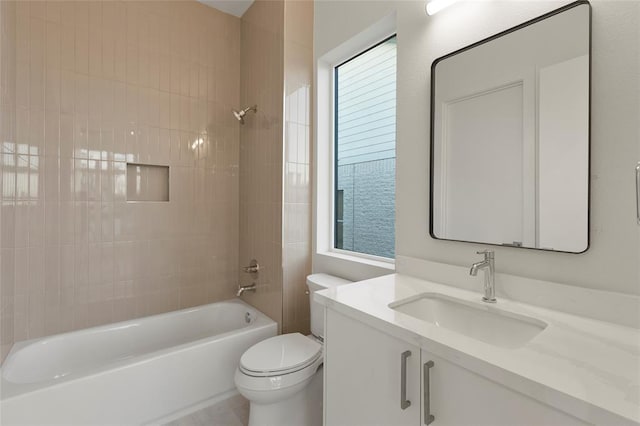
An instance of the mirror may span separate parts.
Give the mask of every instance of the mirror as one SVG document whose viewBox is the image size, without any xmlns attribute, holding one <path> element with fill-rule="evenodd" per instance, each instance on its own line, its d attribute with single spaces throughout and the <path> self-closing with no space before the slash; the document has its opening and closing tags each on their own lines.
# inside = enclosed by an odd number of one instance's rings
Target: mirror
<svg viewBox="0 0 640 426">
<path fill-rule="evenodd" d="M 435 60 L 432 65 L 431 100 L 431 192 L 430 231 L 432 238 L 576 253 L 587 251 L 589 243 L 590 36 L 591 8 L 587 1 L 578 1 Z"/>
</svg>

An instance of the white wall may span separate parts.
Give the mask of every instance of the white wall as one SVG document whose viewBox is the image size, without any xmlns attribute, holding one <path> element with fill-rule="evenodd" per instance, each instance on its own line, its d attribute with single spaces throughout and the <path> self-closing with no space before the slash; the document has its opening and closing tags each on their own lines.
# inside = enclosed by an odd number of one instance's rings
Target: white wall
<svg viewBox="0 0 640 426">
<path fill-rule="evenodd" d="M 585 231 L 588 225 L 585 210 L 588 205 L 588 151 L 584 143 L 588 136 L 588 74 L 589 60 L 587 56 L 582 56 L 541 68 L 539 76 L 539 101 L 538 106 L 539 122 L 538 145 L 538 247 L 575 252 L 583 251 L 587 244 Z"/>
<path fill-rule="evenodd" d="M 640 54 L 640 1 L 592 1 L 593 11 L 591 190 L 591 248 L 580 255 L 495 247 L 497 268 L 500 272 L 587 287 L 640 295 L 640 241 L 635 216 L 633 169 L 640 156 L 638 118 L 640 114 L 639 82 Z M 398 55 L 396 256 L 405 256 L 458 265 L 468 265 L 477 259 L 475 252 L 482 245 L 434 240 L 428 234 L 430 66 L 433 60 L 443 55 L 556 8 L 569 2 L 520 1 L 462 2 L 431 17 L 424 15 L 424 1 L 331 1 L 317 0 L 315 6 L 315 57 L 318 58 L 391 13 L 397 12 Z"/>
</svg>

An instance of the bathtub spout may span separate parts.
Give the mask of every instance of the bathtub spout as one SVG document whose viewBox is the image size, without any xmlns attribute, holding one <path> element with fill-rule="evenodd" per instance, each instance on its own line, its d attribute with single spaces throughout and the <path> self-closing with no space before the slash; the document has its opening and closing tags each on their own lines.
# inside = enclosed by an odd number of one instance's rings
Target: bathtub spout
<svg viewBox="0 0 640 426">
<path fill-rule="evenodd" d="M 237 297 L 240 297 L 243 293 L 248 291 L 255 292 L 256 290 L 256 284 L 254 283 L 250 284 L 252 285 L 243 286 L 239 286 L 238 289 L 237 293 Z"/>
</svg>

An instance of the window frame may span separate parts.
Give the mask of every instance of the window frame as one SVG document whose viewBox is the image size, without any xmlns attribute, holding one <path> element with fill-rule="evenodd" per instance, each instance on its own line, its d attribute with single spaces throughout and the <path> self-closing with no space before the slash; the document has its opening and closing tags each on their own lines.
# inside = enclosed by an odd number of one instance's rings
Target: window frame
<svg viewBox="0 0 640 426">
<path fill-rule="evenodd" d="M 362 55 L 397 36 L 395 29 L 391 32 L 387 31 L 383 36 L 378 35 L 374 40 L 370 41 L 364 46 L 352 49 L 327 64 L 329 66 L 331 99 L 329 100 L 330 110 L 328 119 L 330 123 L 329 158 L 330 156 L 328 176 L 330 178 L 328 199 L 330 204 L 328 246 L 326 251 L 322 252 L 316 247 L 318 254 L 334 255 L 340 258 L 369 264 L 387 269 L 395 269 L 395 258 L 378 256 L 371 254 L 335 248 L 336 236 L 336 216 L 337 212 L 336 197 L 337 180 L 336 175 L 338 157 L 337 152 L 337 135 L 338 127 L 336 121 L 337 104 L 338 100 L 337 73 L 338 67 Z M 316 223 L 316 232 L 321 231 Z"/>
<path fill-rule="evenodd" d="M 331 213 L 330 218 L 329 230 L 330 234 L 329 239 L 329 253 L 334 253 L 344 257 L 351 257 L 371 261 L 377 263 L 385 264 L 393 268 L 395 264 L 395 257 L 391 258 L 349 250 L 341 249 L 336 247 L 337 231 L 336 225 L 337 211 L 336 195 L 338 190 L 338 182 L 336 174 L 338 165 L 338 127 L 337 123 L 338 119 L 338 111 L 337 107 L 338 97 L 338 68 L 343 65 L 357 58 L 394 38 L 398 39 L 396 30 L 376 39 L 378 40 L 369 44 L 363 49 L 354 49 L 348 54 L 343 56 L 341 59 L 330 64 L 331 70 L 331 79 L 330 120 L 331 124 L 330 159 L 330 182 L 329 186 L 331 194 L 329 196 Z M 397 84 L 396 86 L 396 119 L 397 117 Z M 394 203 L 395 201 L 395 189 L 394 191 Z M 394 242 L 394 253 L 395 251 L 395 240 Z M 397 71 L 397 61 L 396 63 L 396 73 Z"/>
<path fill-rule="evenodd" d="M 353 252 L 340 252 L 332 249 L 334 232 L 333 225 L 333 115 L 333 68 L 347 59 L 392 35 L 396 35 L 399 39 L 397 28 L 397 16 L 395 8 L 389 8 L 377 21 L 368 23 L 357 28 L 355 32 L 349 31 L 350 36 L 328 44 L 314 45 L 314 62 L 313 109 L 314 123 L 313 127 L 312 218 L 312 272 L 317 273 L 322 272 L 356 281 L 377 277 L 395 272 L 397 260 L 393 259 L 376 259 Z M 402 258 L 396 253 L 398 261 Z M 402 50 L 398 44 L 399 53 Z"/>
</svg>

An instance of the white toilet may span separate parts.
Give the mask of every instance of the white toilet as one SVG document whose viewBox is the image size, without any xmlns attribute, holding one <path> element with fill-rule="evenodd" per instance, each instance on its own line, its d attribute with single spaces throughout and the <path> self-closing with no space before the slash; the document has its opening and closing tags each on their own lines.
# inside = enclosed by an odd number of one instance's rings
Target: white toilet
<svg viewBox="0 0 640 426">
<path fill-rule="evenodd" d="M 311 336 L 305 336 L 299 333 L 284 334 L 267 339 L 254 345 L 243 354 L 235 374 L 235 383 L 239 392 L 250 401 L 250 411 L 249 426 L 322 426 L 323 376 L 322 372 L 324 327 L 324 311 L 322 306 L 313 301 L 313 292 L 351 282 L 325 274 L 314 274 L 307 277 L 307 285 L 309 290 L 311 313 Z"/>
</svg>

